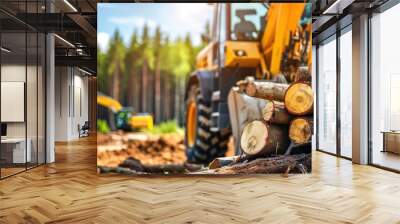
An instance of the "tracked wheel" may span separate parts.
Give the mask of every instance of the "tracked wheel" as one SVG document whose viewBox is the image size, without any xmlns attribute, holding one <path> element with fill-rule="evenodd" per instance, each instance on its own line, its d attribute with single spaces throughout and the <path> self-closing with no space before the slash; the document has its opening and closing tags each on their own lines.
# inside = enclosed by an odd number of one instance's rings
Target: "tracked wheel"
<svg viewBox="0 0 400 224">
<path fill-rule="evenodd" d="M 214 132 L 210 130 L 211 118 L 211 105 L 210 101 L 205 100 L 201 94 L 200 89 L 198 85 L 192 85 L 189 90 L 188 97 L 186 102 L 185 131 L 186 154 L 188 159 L 188 162 L 208 165 L 209 162 L 218 157 L 224 156 L 226 152 L 230 134 L 230 130 Z"/>
</svg>

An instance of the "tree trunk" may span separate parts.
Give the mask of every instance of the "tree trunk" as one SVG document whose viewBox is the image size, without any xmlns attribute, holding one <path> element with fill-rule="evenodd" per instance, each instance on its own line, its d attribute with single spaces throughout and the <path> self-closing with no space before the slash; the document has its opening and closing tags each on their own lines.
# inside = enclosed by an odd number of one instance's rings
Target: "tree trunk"
<svg viewBox="0 0 400 224">
<path fill-rule="evenodd" d="M 248 82 L 246 86 L 246 94 L 250 96 L 269 100 L 283 101 L 284 99 L 285 93 L 288 86 L 287 84 L 283 84 L 266 81 L 260 81 L 248 80 Z"/>
<path fill-rule="evenodd" d="M 299 144 L 303 144 L 311 141 L 311 139 L 313 131 L 313 117 L 298 117 L 300 118 L 296 118 L 291 122 L 289 130 L 289 137 L 294 143 Z"/>
<path fill-rule="evenodd" d="M 181 78 L 177 77 L 174 78 L 175 83 L 174 90 L 174 110 L 173 117 L 177 123 L 179 120 L 179 110 L 181 105 L 179 104 L 180 100 L 180 81 Z"/>
<path fill-rule="evenodd" d="M 298 154 L 296 155 L 290 155 L 274 157 L 266 158 L 260 158 L 247 163 L 243 163 L 237 164 L 230 166 L 226 166 L 219 168 L 215 169 L 211 169 L 193 173 L 196 174 L 269 174 L 276 173 L 287 174 L 291 171 L 298 173 L 309 173 L 311 170 L 311 154 Z"/>
<path fill-rule="evenodd" d="M 283 125 L 269 125 L 264 121 L 259 120 L 255 120 L 248 123 L 244 126 L 243 131 L 241 135 L 240 142 L 241 148 L 243 152 L 250 156 L 277 155 L 285 153 L 289 144 L 288 134 L 288 130 L 287 126 Z"/>
<path fill-rule="evenodd" d="M 146 89 L 148 82 L 148 70 L 147 61 L 145 60 L 142 67 L 142 92 L 141 90 L 142 98 L 142 112 L 147 112 L 147 93 Z"/>
<path fill-rule="evenodd" d="M 148 86 L 147 97 L 148 101 L 147 106 L 148 107 L 147 110 L 148 113 L 154 114 L 155 110 L 154 106 L 155 96 L 155 76 L 154 72 L 149 72 L 148 77 Z"/>
<path fill-rule="evenodd" d="M 155 72 L 155 117 L 156 123 L 159 123 L 160 121 L 161 109 L 161 75 L 160 66 L 160 62 L 159 57 L 157 60 Z"/>
<path fill-rule="evenodd" d="M 263 118 L 266 122 L 276 124 L 289 124 L 291 119 L 291 115 L 287 112 L 283 103 L 278 101 L 267 101 L 265 106 L 264 106 L 262 110 Z"/>
<path fill-rule="evenodd" d="M 135 74 L 135 89 L 136 87 L 135 94 L 135 103 L 136 107 L 135 108 L 135 112 L 139 112 L 141 108 L 141 90 L 142 92 L 141 83 L 141 76 L 139 68 Z"/>
<path fill-rule="evenodd" d="M 310 83 L 300 82 L 299 82 L 291 84 L 287 89 L 286 92 L 284 99 L 285 106 L 287 110 L 289 113 L 294 115 L 299 116 L 310 114 L 313 112 L 313 92 L 312 87 L 308 84 Z"/>
<path fill-rule="evenodd" d="M 112 84 L 113 84 L 112 92 L 112 96 L 115 100 L 119 101 L 120 91 L 120 74 L 119 67 L 117 64 L 116 69 L 113 74 L 113 80 Z"/>
<path fill-rule="evenodd" d="M 164 102 L 164 106 L 163 104 L 164 110 L 163 117 L 163 121 L 168 120 L 169 112 L 171 104 L 169 93 L 170 76 L 168 75 L 164 80 L 164 90 L 163 97 L 165 101 Z"/>
<path fill-rule="evenodd" d="M 128 105 L 132 105 L 130 106 L 135 107 L 135 93 L 136 91 L 134 75 L 134 68 L 131 68 L 129 79 L 129 81 L 128 79 L 129 84 L 127 88 L 128 93 L 127 95 Z"/>
</svg>

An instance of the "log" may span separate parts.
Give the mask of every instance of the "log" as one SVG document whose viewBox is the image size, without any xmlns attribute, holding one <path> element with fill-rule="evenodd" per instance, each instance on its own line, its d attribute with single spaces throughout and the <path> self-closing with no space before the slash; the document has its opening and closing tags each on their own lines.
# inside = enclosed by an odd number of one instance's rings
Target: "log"
<svg viewBox="0 0 400 224">
<path fill-rule="evenodd" d="M 248 83 L 248 81 L 244 80 L 239 80 L 236 84 L 238 88 L 237 89 L 236 91 L 240 93 L 244 93 L 247 85 Z M 233 88 L 235 88 L 234 86 Z"/>
<path fill-rule="evenodd" d="M 308 82 L 297 82 L 290 85 L 286 84 L 276 83 L 268 81 L 256 81 L 252 79 L 248 79 L 244 82 L 240 83 L 243 90 L 245 85 L 245 91 L 248 96 L 269 100 L 280 101 L 284 101 L 285 106 L 289 113 L 294 115 L 299 116 L 310 114 L 313 112 L 313 92 L 312 88 Z"/>
<path fill-rule="evenodd" d="M 263 109 L 262 110 L 263 118 L 266 122 L 276 124 L 289 124 L 292 118 L 285 108 L 284 104 L 282 102 L 274 101 L 267 101 Z"/>
<path fill-rule="evenodd" d="M 312 140 L 311 139 L 313 131 L 313 117 L 299 117 L 294 119 L 293 119 L 290 125 L 289 132 L 289 137 L 294 143 L 299 144 L 303 144 L 308 142 Z"/>
<path fill-rule="evenodd" d="M 290 85 L 287 89 L 285 94 L 284 95 L 284 103 L 287 110 L 290 114 L 298 116 L 307 115 L 312 113 L 313 111 L 313 104 L 314 100 L 312 87 L 311 87 L 309 83 L 303 82 L 298 82 Z"/>
<path fill-rule="evenodd" d="M 193 173 L 196 174 L 268 174 L 277 173 L 286 174 L 290 172 L 290 171 L 298 173 L 309 173 L 311 170 L 311 154 L 298 154 L 296 155 L 291 155 L 281 156 L 266 158 L 259 158 L 254 160 L 247 163 L 243 163 L 237 164 L 231 166 L 227 166 L 215 169 L 211 169 Z"/>
<path fill-rule="evenodd" d="M 129 169 L 138 173 L 157 173 L 161 174 L 170 173 L 185 173 L 187 170 L 185 164 L 172 164 L 152 165 L 145 165 L 135 158 L 131 157 L 129 157 L 118 166 L 118 167 L 123 168 L 129 168 Z"/>
<path fill-rule="evenodd" d="M 215 159 L 210 163 L 208 167 L 211 169 L 219 168 L 225 166 L 227 166 L 234 163 L 240 159 L 240 157 L 238 156 L 232 156 L 230 157 L 220 157 Z"/>
<path fill-rule="evenodd" d="M 240 140 L 240 144 L 242 151 L 246 154 L 250 156 L 275 155 L 283 154 L 286 150 L 289 144 L 288 129 L 286 125 L 269 125 L 264 121 L 259 120 L 255 120 L 246 124 L 243 129 Z"/>
<path fill-rule="evenodd" d="M 250 121 L 254 120 L 258 120 L 262 119 L 262 109 L 265 105 L 266 101 L 262 99 L 251 97 L 241 92 L 240 91 L 239 87 L 233 87 L 230 92 L 228 96 L 228 106 L 230 117 L 231 128 L 233 137 L 235 142 L 235 151 L 237 155 L 240 151 L 240 138 L 242 130 L 245 124 Z"/>
<path fill-rule="evenodd" d="M 274 83 L 275 82 L 265 81 L 260 81 L 248 80 L 248 82 L 246 86 L 246 94 L 253 97 L 265 99 L 270 100 L 283 101 L 284 99 L 286 90 L 289 86 L 288 84 Z"/>
</svg>

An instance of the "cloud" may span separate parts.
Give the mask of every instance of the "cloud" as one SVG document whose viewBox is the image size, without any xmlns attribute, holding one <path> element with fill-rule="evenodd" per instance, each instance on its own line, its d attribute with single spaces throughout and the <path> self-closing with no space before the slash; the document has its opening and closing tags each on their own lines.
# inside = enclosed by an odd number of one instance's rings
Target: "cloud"
<svg viewBox="0 0 400 224">
<path fill-rule="evenodd" d="M 134 16 L 127 16 L 125 17 L 114 17 L 110 18 L 110 22 L 111 22 L 117 25 L 127 25 L 139 27 L 143 27 L 146 23 L 150 28 L 155 28 L 157 25 L 158 24 L 154 21 L 150 19 L 146 19 L 142 17 Z"/>
<path fill-rule="evenodd" d="M 97 39 L 98 45 L 102 51 L 106 51 L 108 47 L 108 44 L 110 39 L 110 35 L 107 33 L 103 32 L 99 32 L 97 35 Z"/>
<path fill-rule="evenodd" d="M 185 4 L 173 4 L 174 17 L 179 20 L 186 23 L 187 24 L 191 24 L 191 26 L 196 26 L 196 28 L 200 26 L 204 26 L 204 20 L 198 18 L 204 18 L 210 16 L 212 11 L 212 6 L 209 5 L 204 3 L 187 3 Z"/>
<path fill-rule="evenodd" d="M 115 30 L 119 30 L 125 43 L 129 43 L 131 38 L 132 33 L 136 30 L 140 34 L 145 24 L 150 28 L 151 35 L 154 35 L 154 31 L 157 26 L 160 26 L 162 32 L 172 40 L 178 37 L 184 37 L 188 32 L 192 39 L 193 43 L 197 45 L 201 42 L 200 33 L 204 31 L 205 26 L 205 22 L 211 18 L 213 7 L 205 3 L 192 3 L 164 4 L 160 3 L 148 4 L 143 3 L 133 4 L 113 4 L 106 4 L 105 7 L 114 7 L 113 9 L 100 10 L 104 7 L 100 7 L 99 13 L 99 21 L 98 25 L 100 32 L 107 32 L 111 38 Z"/>
<path fill-rule="evenodd" d="M 189 32 L 191 34 L 192 40 L 194 44 L 200 44 L 201 40 L 200 35 L 204 30 L 206 21 L 211 19 L 212 15 L 212 11 L 213 7 L 205 3 L 187 3 L 185 4 L 173 4 L 173 9 L 170 11 L 173 11 L 173 18 L 175 21 L 179 21 L 180 25 L 184 27 L 185 32 Z M 185 34 L 180 34 L 183 35 Z"/>
</svg>

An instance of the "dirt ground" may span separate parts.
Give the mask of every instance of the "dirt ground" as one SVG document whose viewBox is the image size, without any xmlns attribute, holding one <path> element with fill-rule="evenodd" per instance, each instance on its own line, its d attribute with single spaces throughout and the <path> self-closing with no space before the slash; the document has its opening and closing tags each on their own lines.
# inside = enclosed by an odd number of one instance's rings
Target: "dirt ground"
<svg viewBox="0 0 400 224">
<path fill-rule="evenodd" d="M 183 164 L 186 160 L 184 141 L 184 136 L 180 134 L 167 134 L 155 135 L 144 133 L 135 133 L 114 132 L 107 134 L 98 134 L 97 139 L 98 143 L 97 162 L 98 166 L 116 167 L 129 157 L 132 157 L 140 161 L 144 165 L 154 165 L 177 164 Z"/>
</svg>

